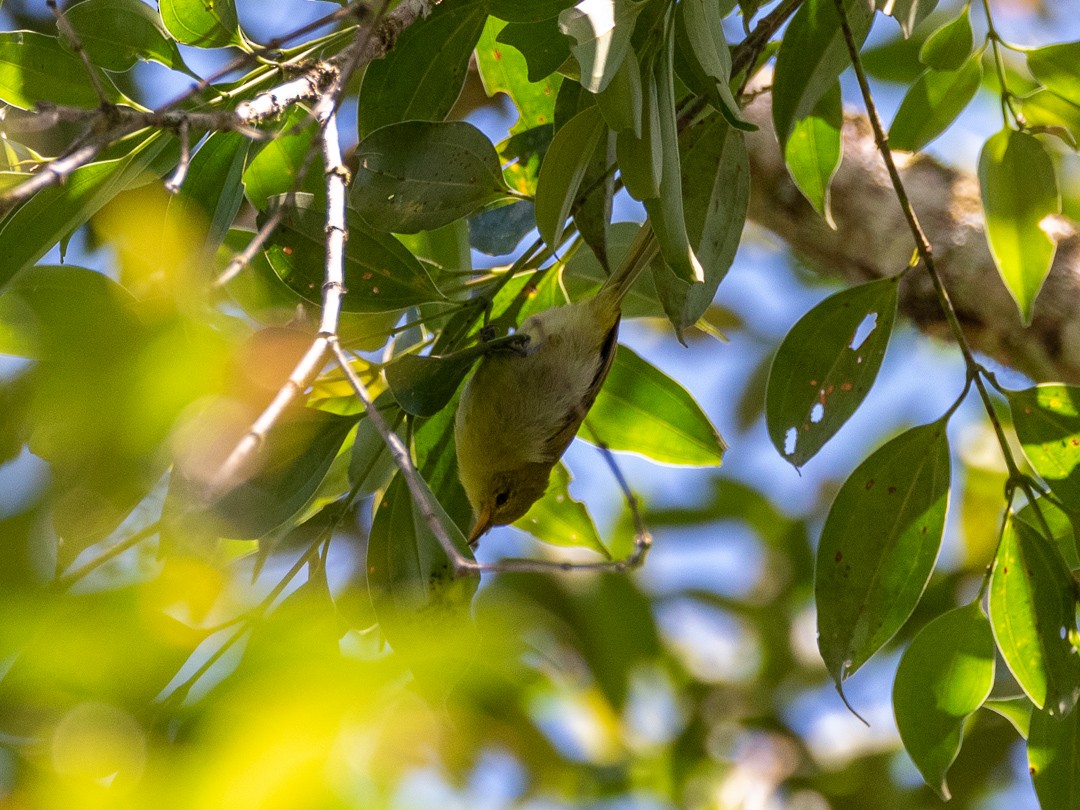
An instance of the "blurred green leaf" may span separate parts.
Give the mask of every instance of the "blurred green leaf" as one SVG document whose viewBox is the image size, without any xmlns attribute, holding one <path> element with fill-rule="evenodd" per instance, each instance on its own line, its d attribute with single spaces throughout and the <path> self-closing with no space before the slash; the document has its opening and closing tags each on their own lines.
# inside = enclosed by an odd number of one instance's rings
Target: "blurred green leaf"
<svg viewBox="0 0 1080 810">
<path fill-rule="evenodd" d="M 1080 387 L 1050 383 L 1018 391 L 1009 392 L 1008 397 L 1016 432 L 1026 455 L 1038 473 L 1065 504 L 1073 505 L 1080 504 L 1080 408 Z"/>
<path fill-rule="evenodd" d="M 970 4 L 965 4 L 958 16 L 940 27 L 927 38 L 920 49 L 919 58 L 921 62 L 931 68 L 941 71 L 957 71 L 967 60 L 973 46 L 973 34 L 969 17 Z"/>
<path fill-rule="evenodd" d="M 834 0 L 808 0 L 799 9 L 789 23 L 777 55 L 773 86 L 773 119 L 775 131 L 781 146 L 785 145 L 797 121 L 811 114 L 823 96 L 833 88 L 840 75 L 850 63 Z M 861 45 L 869 32 L 873 19 L 873 11 L 864 0 L 845 0 L 844 9 L 857 45 Z"/>
<path fill-rule="evenodd" d="M 602 442 L 613 450 L 633 452 L 662 463 L 691 466 L 718 466 L 721 462 L 726 445 L 703 411 L 686 390 L 658 369 L 624 346 L 619 346 L 609 375 L 587 418 L 587 428 L 581 435 L 588 440 Z"/>
<path fill-rule="evenodd" d="M 458 0 L 458 2 L 435 5 L 430 14 L 402 31 L 392 49 L 382 58 L 371 63 L 365 70 L 358 100 L 358 124 L 361 139 L 383 126 L 409 120 L 442 121 L 451 110 L 462 90 L 473 50 L 484 27 L 486 16 L 486 0 Z"/>
<path fill-rule="evenodd" d="M 542 163 L 536 195 L 536 222 L 541 235 L 550 247 L 558 246 L 568 217 L 578 194 L 595 149 L 606 128 L 599 109 L 592 105 L 579 113 L 557 131 Z"/>
<path fill-rule="evenodd" d="M 829 511 L 818 547 L 815 580 L 819 648 L 828 670 L 838 687 L 898 631 L 918 604 L 936 562 L 943 533 L 949 493 L 950 462 L 945 420 L 909 429 L 884 445 L 859 465 L 842 486 Z"/>
<path fill-rule="evenodd" d="M 569 489 L 572 477 L 565 465 L 560 462 L 553 468 L 549 486 L 543 497 L 533 505 L 525 516 L 516 521 L 514 525 L 546 543 L 557 546 L 586 548 L 596 552 L 610 560 L 610 555 L 598 532 L 586 506 L 571 496 Z"/>
<path fill-rule="evenodd" d="M 1041 89 L 1029 95 L 1019 98 L 1020 108 L 1027 125 L 1033 129 L 1040 128 L 1061 138 L 1075 151 L 1080 143 L 1080 107 L 1047 89 Z"/>
<path fill-rule="evenodd" d="M 996 700 L 988 700 L 984 702 L 983 708 L 990 710 L 1008 720 L 1022 738 L 1027 739 L 1029 735 L 1029 730 L 1034 707 L 1026 697 L 1017 697 L 1019 698 Z"/>
<path fill-rule="evenodd" d="M 969 104 L 979 89 L 982 79 L 982 50 L 975 52 L 959 69 L 948 71 L 931 68 L 924 72 L 909 89 L 899 107 L 888 134 L 890 144 L 894 149 L 908 151 L 919 151 L 936 138 L 950 126 Z"/>
<path fill-rule="evenodd" d="M 345 293 L 342 300 L 343 310 L 350 312 L 382 312 L 396 310 L 421 303 L 445 300 L 423 267 L 401 242 L 391 235 L 372 230 L 350 210 L 347 217 L 349 236 L 345 249 Z M 266 253 L 272 267 L 291 289 L 314 303 L 320 303 L 325 275 L 325 212 L 319 209 L 310 195 L 299 194 L 276 201 L 289 206 L 281 224 L 269 241 Z"/>
<path fill-rule="evenodd" d="M 789 171 L 796 185 L 818 213 L 822 215 L 830 226 L 835 229 L 830 206 L 830 186 L 832 178 L 840 164 L 842 146 L 841 133 L 843 121 L 840 87 L 838 82 L 820 100 L 812 113 L 796 122 L 785 146 L 784 157 Z"/>
<path fill-rule="evenodd" d="M 159 0 L 159 9 L 164 26 L 175 39 L 184 44 L 202 48 L 218 48 L 241 43 L 234 0 L 215 0 L 209 3 L 202 0 Z"/>
<path fill-rule="evenodd" d="M 1032 714 L 1028 746 L 1028 762 L 1033 784 L 1041 806 L 1046 810 L 1077 810 L 1080 805 L 1080 712 L 1074 711 L 1066 715 L 1052 714 L 1046 711 L 1036 711 Z"/>
<path fill-rule="evenodd" d="M 1064 713 L 1071 711 L 1080 695 L 1080 658 L 1071 644 L 1076 637 L 1075 584 L 1056 546 L 1042 536 L 1038 529 L 1011 515 L 1005 526 L 998 554 L 994 562 L 989 591 L 990 617 L 998 647 L 1009 669 L 1032 702 L 1041 709 Z"/>
<path fill-rule="evenodd" d="M 370 420 L 365 415 L 359 422 L 351 450 L 349 470 L 349 481 L 352 486 L 361 486 L 357 494 L 362 497 L 372 494 L 385 487 L 396 467 L 385 442 Z M 374 400 L 373 405 L 382 415 L 393 430 L 402 416 L 400 409 L 393 400 L 389 392 L 385 392 Z"/>
<path fill-rule="evenodd" d="M 896 313 L 899 277 L 890 277 L 841 291 L 819 303 L 798 321 L 781 343 L 771 367 L 766 395 L 766 419 L 771 440 L 779 453 L 795 467 L 802 467 L 843 426 L 865 398 L 874 382 L 885 354 Z"/>
<path fill-rule="evenodd" d="M 499 38 L 508 26 L 493 18 L 489 18 L 475 50 L 478 69 L 488 96 L 492 97 L 501 92 L 508 96 L 519 113 L 518 119 L 509 131 L 512 135 L 540 126 L 552 123 L 554 116 L 554 104 L 562 78 L 559 74 L 545 75 L 536 79 L 531 78 L 530 69 L 524 56 L 514 48 L 501 44 Z M 557 34 L 564 44 L 566 39 L 556 30 Z M 530 30 L 537 25 L 530 23 Z"/>
<path fill-rule="evenodd" d="M 938 4 L 938 0 L 894 0 L 896 1 L 877 5 L 883 5 L 887 13 L 895 19 L 900 26 L 905 38 L 910 37 L 919 23 L 932 13 Z"/>
<path fill-rule="evenodd" d="M 61 46 L 57 38 L 30 31 L 0 32 L 0 100 L 20 109 L 31 110 L 40 102 L 87 108 L 97 107 L 101 102 L 81 59 Z M 95 68 L 95 74 L 109 102 L 117 103 L 127 101 L 102 71 Z"/>
<path fill-rule="evenodd" d="M 1027 52 L 1027 65 L 1033 76 L 1046 87 L 1074 104 L 1080 105 L 1080 41 L 1068 43 L 1058 44 L 1032 49 Z"/>
<path fill-rule="evenodd" d="M 160 17 L 151 6 L 139 0 L 85 0 L 69 7 L 64 13 L 85 51 L 93 63 L 108 70 L 127 71 L 139 60 L 156 61 L 170 68 L 187 72 L 187 68 L 175 43 L 166 30 Z"/>
<path fill-rule="evenodd" d="M 1005 129 L 990 138 L 983 147 L 979 162 L 979 175 L 988 241 L 999 272 L 1016 302 L 1025 325 L 1031 321 L 1035 299 L 1051 266 L 1056 250 L 1056 241 L 1043 227 L 1044 219 L 1060 212 L 1060 199 L 1052 159 L 1038 139 L 1027 133 Z"/>
<path fill-rule="evenodd" d="M 989 694 L 994 681 L 995 649 L 989 621 L 977 602 L 948 612 L 934 619 L 919 632 L 901 658 L 893 690 L 893 703 L 897 723 L 905 748 L 916 764 L 928 785 L 944 800 L 951 798 L 945 775 L 960 750 L 964 724 L 967 717 L 979 708 Z"/>
<path fill-rule="evenodd" d="M 465 122 L 435 122 L 408 121 L 380 128 L 365 138 L 357 147 L 358 170 L 352 187 L 352 202 L 362 217 L 378 230 L 408 233 L 437 228 L 474 212 L 486 204 L 508 196 L 497 154 L 492 144 L 480 130 Z"/>
</svg>

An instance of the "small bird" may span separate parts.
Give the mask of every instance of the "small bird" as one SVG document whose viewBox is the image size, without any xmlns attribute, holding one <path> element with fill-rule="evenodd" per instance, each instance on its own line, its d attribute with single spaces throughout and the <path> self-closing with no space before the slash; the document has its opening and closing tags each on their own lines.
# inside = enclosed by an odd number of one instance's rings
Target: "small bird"
<svg viewBox="0 0 1080 810">
<path fill-rule="evenodd" d="M 471 546 L 493 526 L 509 524 L 522 517 L 548 488 L 550 473 L 573 439 L 607 377 L 615 355 L 622 300 L 657 250 L 648 225 L 641 228 L 620 266 L 607 279 L 596 295 L 586 300 L 545 310 L 524 320 L 516 334 L 528 336 L 528 343 L 521 352 L 500 351 L 486 354 L 464 388 L 454 422 L 459 477 L 474 513 L 474 523 L 468 539 Z"/>
</svg>

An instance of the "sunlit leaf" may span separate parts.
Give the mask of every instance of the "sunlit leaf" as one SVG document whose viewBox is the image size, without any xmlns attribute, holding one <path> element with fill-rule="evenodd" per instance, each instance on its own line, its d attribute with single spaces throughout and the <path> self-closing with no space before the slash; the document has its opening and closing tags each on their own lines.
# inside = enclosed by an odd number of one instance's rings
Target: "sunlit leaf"
<svg viewBox="0 0 1080 810">
<path fill-rule="evenodd" d="M 1011 516 L 1005 527 L 992 573 L 989 592 L 990 617 L 999 650 L 1013 675 L 1035 705 L 1055 713 L 1070 711 L 1080 696 L 1080 659 L 1072 645 L 1076 637 L 1075 584 L 1057 548 L 1026 522 Z"/>
<path fill-rule="evenodd" d="M 936 138 L 950 126 L 969 104 L 980 87 L 982 79 L 982 51 L 971 56 L 962 66 L 955 70 L 945 71 L 932 68 L 923 73 L 908 90 L 897 112 L 889 131 L 889 143 L 895 150 L 918 151 Z"/>
<path fill-rule="evenodd" d="M 531 82 L 542 82 L 546 77 L 557 78 L 551 75 L 570 57 L 569 40 L 559 29 L 557 16 L 544 20 L 529 22 L 508 23 L 497 35 L 496 42 L 513 47 L 523 55 L 527 64 L 527 79 Z"/>
<path fill-rule="evenodd" d="M 898 297 L 898 277 L 890 277 L 841 291 L 821 302 L 796 323 L 778 349 L 770 372 L 766 398 L 766 417 L 770 438 L 783 457 L 798 468 L 811 459 L 854 413 L 872 387 L 885 354 L 895 317 Z"/>
<path fill-rule="evenodd" d="M 165 27 L 176 40 L 184 44 L 202 48 L 218 48 L 240 43 L 238 23 L 234 0 L 216 0 L 209 2 L 202 0 L 159 0 L 160 14 Z"/>
<path fill-rule="evenodd" d="M 442 121 L 451 110 L 463 87 L 471 55 L 484 27 L 486 8 L 484 0 L 461 0 L 434 6 L 431 14 L 405 29 L 387 55 L 371 63 L 364 72 L 358 103 L 358 119 L 361 139 L 382 126 L 409 120 Z"/>
<path fill-rule="evenodd" d="M 1033 76 L 1046 87 L 1075 104 L 1080 105 L 1080 41 L 1030 49 L 1027 54 L 1027 65 Z"/>
<path fill-rule="evenodd" d="M 984 702 L 983 708 L 991 711 L 1008 720 L 1022 738 L 1027 739 L 1029 735 L 1029 730 L 1034 708 L 1031 702 L 1025 697 L 1019 697 L 1010 699 L 988 700 Z"/>
<path fill-rule="evenodd" d="M 599 535 L 586 506 L 572 497 L 569 488 L 572 478 L 568 469 L 560 462 L 553 468 L 548 489 L 542 498 L 534 504 L 523 518 L 515 522 L 515 526 L 528 532 L 543 542 L 557 546 L 588 548 L 610 559 L 609 553 Z"/>
<path fill-rule="evenodd" d="M 62 105 L 89 108 L 97 107 L 101 102 L 87 72 L 87 68 L 80 58 L 61 46 L 57 38 L 30 31 L 0 32 L 0 101 L 28 111 L 41 101 Z M 125 99 L 103 72 L 95 68 L 95 73 L 108 101 L 119 102 Z"/>
<path fill-rule="evenodd" d="M 842 144 L 841 133 L 843 121 L 840 87 L 838 83 L 822 97 L 812 114 L 795 122 L 793 129 L 785 146 L 784 155 L 789 172 L 799 189 L 819 214 L 835 229 L 830 208 L 830 186 L 832 178 L 840 164 Z"/>
<path fill-rule="evenodd" d="M 1018 99 L 1023 116 L 1029 127 L 1042 129 L 1061 138 L 1075 151 L 1080 145 L 1080 107 L 1050 90 L 1040 89 L 1030 95 Z"/>
<path fill-rule="evenodd" d="M 1053 715 L 1046 711 L 1034 711 L 1032 715 L 1027 749 L 1029 769 L 1036 794 L 1042 808 L 1058 810 L 1078 810 L 1080 806 L 1080 712 L 1074 711 L 1065 716 Z"/>
<path fill-rule="evenodd" d="M 1060 212 L 1060 200 L 1054 168 L 1050 156 L 1035 136 L 1006 128 L 990 138 L 983 147 L 979 162 L 979 173 L 988 242 L 997 267 L 1006 285 L 1017 304 L 1024 323 L 1030 323 L 1036 297 L 1051 266 L 1056 250 L 1056 241 L 1043 227 L 1045 219 Z"/>
<path fill-rule="evenodd" d="M 1027 456 L 1038 473 L 1065 504 L 1080 504 L 1080 413 L 1080 388 L 1053 383 L 1008 393 L 1016 431 Z"/>
<path fill-rule="evenodd" d="M 509 96 L 519 114 L 518 119 L 510 130 L 512 135 L 540 126 L 552 123 L 554 116 L 554 104 L 562 78 L 559 74 L 544 75 L 535 79 L 530 78 L 530 69 L 524 56 L 514 47 L 507 47 L 499 39 L 509 26 L 491 17 L 485 26 L 476 46 L 477 65 L 487 94 L 492 97 L 501 92 Z M 567 40 L 555 30 L 564 45 Z"/>
<path fill-rule="evenodd" d="M 917 634 L 901 659 L 893 689 L 893 703 L 898 728 L 905 747 L 930 787 L 944 800 L 951 798 L 945 776 L 960 750 L 964 722 L 983 702 L 989 694 L 994 680 L 994 642 L 988 619 L 977 602 L 948 612 L 934 619 Z"/>
<path fill-rule="evenodd" d="M 266 209 L 269 198 L 293 190 L 299 171 L 312 147 L 316 131 L 316 125 L 310 114 L 301 108 L 293 107 L 282 118 L 278 136 L 264 145 L 246 166 L 243 175 L 243 189 L 250 203 L 261 212 Z M 323 177 L 321 155 L 316 154 L 299 190 L 314 194 L 316 199 L 325 200 L 325 183 Z"/>
<path fill-rule="evenodd" d="M 139 60 L 152 60 L 174 69 L 187 70 L 176 45 L 164 27 L 161 19 L 151 6 L 139 0 L 85 0 L 67 8 L 65 14 L 86 53 L 95 64 L 108 70 L 127 71 Z"/>
<path fill-rule="evenodd" d="M 580 65 L 581 86 L 593 93 L 601 92 L 612 79 L 628 49 L 636 18 L 647 4 L 641 0 L 583 0 L 559 14 L 560 29 L 575 41 L 570 49 Z"/>
<path fill-rule="evenodd" d="M 663 463 L 693 466 L 716 466 L 720 464 L 726 445 L 701 408 L 684 388 L 624 346 L 620 346 L 608 377 L 587 418 L 588 428 L 582 429 L 583 438 L 602 442 L 612 449 L 633 452 Z"/>
<path fill-rule="evenodd" d="M 818 545 L 815 583 L 819 648 L 827 668 L 838 685 L 857 670 L 897 632 L 914 610 L 932 573 L 941 544 L 949 493 L 950 469 L 949 449 L 943 420 L 907 430 L 874 452 L 845 481 L 831 507 Z"/>
<path fill-rule="evenodd" d="M 490 14 L 499 19 L 515 22 L 533 22 L 550 19 L 558 16 L 560 12 L 574 4 L 574 0 L 488 0 Z"/>
<path fill-rule="evenodd" d="M 492 144 L 480 130 L 465 122 L 437 122 L 408 121 L 379 128 L 357 146 L 358 170 L 352 186 L 352 202 L 363 218 L 379 230 L 409 233 L 437 228 L 474 212 L 486 204 L 508 196 L 498 157 Z"/>
<path fill-rule="evenodd" d="M 904 37 L 908 38 L 921 21 L 931 14 L 938 4 L 938 0 L 892 0 L 883 4 L 885 12 L 894 18 L 900 26 Z"/>
<path fill-rule="evenodd" d="M 973 46 L 973 34 L 969 17 L 970 5 L 965 5 L 958 16 L 938 29 L 926 39 L 919 52 L 920 62 L 939 71 L 951 71 L 959 69 L 967 59 Z"/>
<path fill-rule="evenodd" d="M 850 62 L 834 0 L 810 0 L 801 6 L 789 24 L 777 55 L 773 87 L 773 119 L 775 131 L 782 146 L 786 143 L 796 122 L 812 113 L 823 95 L 829 92 Z M 873 19 L 873 9 L 863 0 L 845 0 L 844 9 L 857 45 L 865 40 Z"/>
</svg>

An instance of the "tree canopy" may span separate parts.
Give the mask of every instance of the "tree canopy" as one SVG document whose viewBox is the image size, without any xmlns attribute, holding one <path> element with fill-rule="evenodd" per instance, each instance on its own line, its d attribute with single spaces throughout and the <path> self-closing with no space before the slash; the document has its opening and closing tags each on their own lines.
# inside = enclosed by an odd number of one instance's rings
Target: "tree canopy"
<svg viewBox="0 0 1080 810">
<path fill-rule="evenodd" d="M 0 567 L 0 802 L 15 807 L 520 807 L 765 808 L 1080 807 L 1080 633 L 1076 624 L 1080 560 L 1080 236 L 1080 41 L 1076 21 L 1051 5 L 921 0 L 419 0 L 261 4 L 230 0 L 89 0 L 9 3 L 0 7 Z M 466 543 L 474 516 L 457 474 L 454 421 L 463 383 L 487 353 L 530 350 L 514 332 L 531 316 L 594 296 L 607 277 L 634 260 L 649 263 L 622 304 L 625 339 L 577 437 L 541 499 L 514 526 Z"/>
</svg>

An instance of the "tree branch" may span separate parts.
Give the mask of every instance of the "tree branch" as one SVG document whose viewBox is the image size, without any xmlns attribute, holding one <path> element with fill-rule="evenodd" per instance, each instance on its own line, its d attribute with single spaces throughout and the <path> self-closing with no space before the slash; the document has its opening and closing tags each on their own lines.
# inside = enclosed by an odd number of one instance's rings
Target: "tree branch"
<svg viewBox="0 0 1080 810">
<path fill-rule="evenodd" d="M 1054 264 L 1036 304 L 1033 324 L 1023 328 L 1016 306 L 998 274 L 987 245 L 978 183 L 976 177 L 943 165 L 926 156 L 913 156 L 902 162 L 898 154 L 899 170 L 916 212 L 933 247 L 936 266 L 953 299 L 957 314 L 974 349 L 1039 381 L 1055 380 L 1080 384 L 1080 235 L 1072 224 L 1063 218 L 1054 223 L 1060 238 Z M 761 128 L 747 136 L 752 178 L 749 218 L 784 239 L 794 254 L 817 270 L 856 283 L 895 274 L 909 263 L 912 255 L 911 235 L 874 141 L 869 122 L 862 116 L 846 115 L 844 130 L 844 158 L 832 184 L 832 211 L 838 230 L 832 231 L 796 189 L 783 163 L 771 125 L 770 98 L 763 94 L 744 110 L 746 117 Z M 949 329 L 930 279 L 923 273 L 909 273 L 901 285 L 901 310 L 926 334 L 949 339 Z"/>
</svg>

